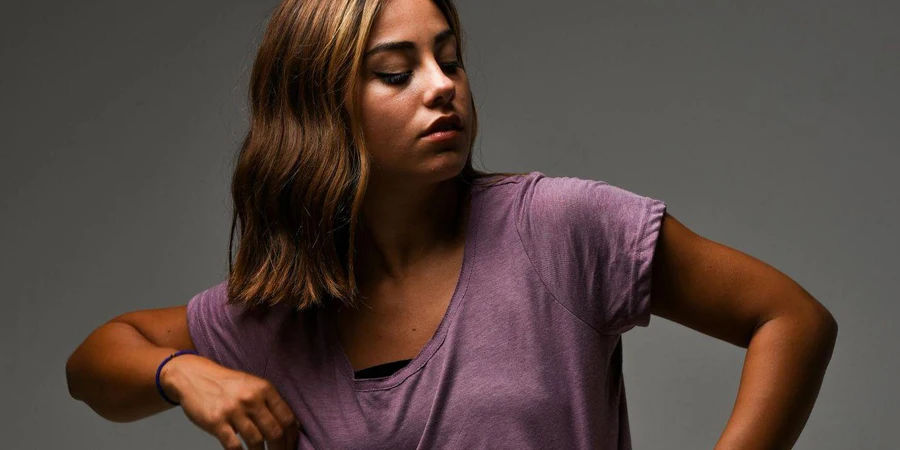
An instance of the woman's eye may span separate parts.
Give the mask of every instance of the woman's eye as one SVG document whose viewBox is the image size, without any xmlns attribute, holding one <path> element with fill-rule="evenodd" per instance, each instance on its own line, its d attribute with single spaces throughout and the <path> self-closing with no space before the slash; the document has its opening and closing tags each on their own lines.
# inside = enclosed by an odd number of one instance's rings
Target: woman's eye
<svg viewBox="0 0 900 450">
<path fill-rule="evenodd" d="M 375 72 L 375 75 L 382 79 L 387 83 L 393 85 L 399 85 L 406 82 L 412 74 L 412 72 L 394 73 L 387 73 Z M 453 62 L 441 64 L 442 68 L 443 68 L 451 73 L 455 73 L 460 67 L 459 62 L 455 61 Z"/>
<path fill-rule="evenodd" d="M 458 61 L 453 61 L 453 62 L 442 64 L 442 67 L 451 71 L 452 72 L 454 72 L 461 67 Z"/>
<path fill-rule="evenodd" d="M 387 84 L 396 85 L 403 84 L 410 76 L 412 72 L 396 73 L 398 74 L 390 73 L 385 73 L 375 72 L 375 75 L 384 80 Z"/>
</svg>

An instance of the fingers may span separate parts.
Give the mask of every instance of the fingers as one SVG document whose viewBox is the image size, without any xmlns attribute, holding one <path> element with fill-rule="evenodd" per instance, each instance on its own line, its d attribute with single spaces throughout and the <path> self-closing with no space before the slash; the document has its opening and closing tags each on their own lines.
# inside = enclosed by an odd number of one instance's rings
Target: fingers
<svg viewBox="0 0 900 450">
<path fill-rule="evenodd" d="M 264 426 L 259 426 L 260 422 L 270 423 L 269 420 L 274 421 L 274 416 L 267 420 L 263 419 L 255 422 L 249 418 L 235 420 L 234 429 L 237 429 L 247 446 L 247 450 L 290 450 L 295 448 L 299 437 L 299 431 L 296 423 L 284 428 L 276 425 L 268 431 L 263 432 Z M 234 448 L 241 449 L 239 441 Z"/>
<path fill-rule="evenodd" d="M 265 450 L 265 442 L 264 437 L 257 426 L 247 416 L 234 418 L 232 425 L 234 428 L 240 435 L 247 447 L 247 450 Z"/>
<path fill-rule="evenodd" d="M 209 362 L 208 368 L 212 374 L 199 372 L 195 379 L 196 386 L 181 401 L 183 412 L 194 424 L 216 437 L 225 450 L 243 450 L 245 445 L 248 450 L 295 450 L 299 441 L 300 425 L 290 407 L 269 381 L 242 372 L 234 371 Z"/>
<path fill-rule="evenodd" d="M 248 416 L 241 416 L 233 418 L 230 423 L 217 428 L 214 434 L 226 450 L 243 450 L 241 439 L 248 450 L 289 450 L 295 448 L 299 436 L 299 432 L 296 422 L 284 428 L 277 424 L 274 418 L 268 410 L 262 409 Z"/>
<path fill-rule="evenodd" d="M 297 419 L 289 406 L 277 392 L 274 387 L 266 391 L 265 401 L 266 405 L 269 409 L 277 422 L 284 428 L 299 425 Z"/>
<path fill-rule="evenodd" d="M 246 417 L 236 417 L 233 421 L 234 426 L 239 432 L 249 450 L 286 450 L 295 446 L 298 430 L 296 418 L 290 408 L 277 392 L 274 387 L 269 384 L 262 391 L 262 402 L 257 401 L 247 405 Z"/>
<path fill-rule="evenodd" d="M 223 423 L 219 428 L 218 426 L 212 434 L 219 440 L 225 450 L 244 450 L 240 439 L 235 430 L 231 425 Z"/>
<path fill-rule="evenodd" d="M 284 450 L 284 427 L 276 419 L 270 410 L 264 406 L 249 410 L 248 414 L 257 428 L 269 449 Z"/>
<path fill-rule="evenodd" d="M 267 407 L 273 418 L 281 427 L 283 431 L 283 439 L 280 440 L 286 445 L 285 450 L 295 448 L 299 437 L 299 431 L 301 427 L 289 405 L 283 399 L 273 386 L 271 389 L 267 390 L 265 399 Z M 274 449 L 280 449 L 280 447 L 271 447 Z"/>
</svg>

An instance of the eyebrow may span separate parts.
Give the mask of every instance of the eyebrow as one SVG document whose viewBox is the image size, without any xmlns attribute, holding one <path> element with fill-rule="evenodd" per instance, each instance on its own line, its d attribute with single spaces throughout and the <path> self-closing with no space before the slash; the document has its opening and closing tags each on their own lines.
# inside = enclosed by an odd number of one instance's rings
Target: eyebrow
<svg viewBox="0 0 900 450">
<path fill-rule="evenodd" d="M 364 59 L 376 53 L 386 51 L 407 50 L 415 48 L 415 44 L 410 41 L 397 41 L 393 42 L 384 42 L 376 45 L 364 53 Z M 454 36 L 452 29 L 447 29 L 435 35 L 434 41 L 436 46 L 446 41 Z"/>
</svg>

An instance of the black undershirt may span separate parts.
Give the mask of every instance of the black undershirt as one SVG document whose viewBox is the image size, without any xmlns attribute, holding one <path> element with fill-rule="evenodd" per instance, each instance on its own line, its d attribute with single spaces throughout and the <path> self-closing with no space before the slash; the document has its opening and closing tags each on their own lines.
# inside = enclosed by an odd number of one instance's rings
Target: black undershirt
<svg viewBox="0 0 900 450">
<path fill-rule="evenodd" d="M 392 374 L 406 366 L 412 359 L 408 359 L 406 360 L 402 360 L 385 363 L 355 371 L 354 375 L 356 379 L 361 379 L 385 377 Z"/>
</svg>

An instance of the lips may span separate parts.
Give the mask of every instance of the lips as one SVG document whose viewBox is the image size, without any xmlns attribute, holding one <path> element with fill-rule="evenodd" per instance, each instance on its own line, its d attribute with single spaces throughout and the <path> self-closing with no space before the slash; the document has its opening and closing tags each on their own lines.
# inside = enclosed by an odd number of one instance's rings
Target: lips
<svg viewBox="0 0 900 450">
<path fill-rule="evenodd" d="M 429 126 L 420 136 L 423 137 L 438 131 L 455 130 L 462 130 L 462 122 L 460 117 L 455 114 L 451 114 L 440 117 L 433 122 Z"/>
</svg>

